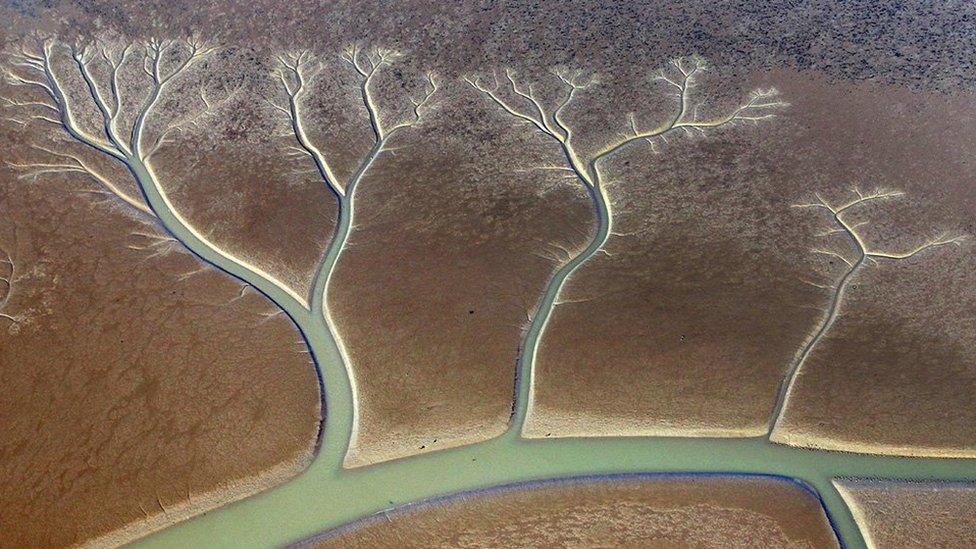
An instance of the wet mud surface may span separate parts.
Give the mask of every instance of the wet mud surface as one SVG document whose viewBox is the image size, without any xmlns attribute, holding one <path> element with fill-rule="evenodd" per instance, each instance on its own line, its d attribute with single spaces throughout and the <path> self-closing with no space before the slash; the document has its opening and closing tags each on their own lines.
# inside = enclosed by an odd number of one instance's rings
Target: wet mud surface
<svg viewBox="0 0 976 549">
<path fill-rule="evenodd" d="M 594 546 L 691 547 L 800 546 L 823 548 L 837 547 L 836 539 L 816 498 L 798 486 L 781 480 L 713 477 L 705 478 L 631 478 L 554 482 L 468 495 L 371 518 L 302 543 L 295 547 L 371 547 L 395 545 L 407 547 L 571 547 Z"/>
<path fill-rule="evenodd" d="M 613 215 L 608 243 L 569 278 L 539 341 L 524 436 L 764 436 L 775 422 L 772 441 L 800 446 L 897 455 L 976 457 L 973 225 L 975 38 L 965 31 L 976 17 L 973 5 L 870 6 L 866 3 L 754 6 L 750 3 L 469 3 L 405 2 L 383 7 L 361 2 L 163 3 L 4 3 L 0 15 L 11 22 L 0 37 L 8 50 L 38 31 L 70 43 L 79 36 L 120 44 L 195 34 L 224 47 L 187 77 L 147 130 L 157 137 L 174 121 L 182 128 L 152 156 L 156 174 L 180 215 L 216 246 L 260 268 L 308 302 L 317 267 L 336 227 L 338 204 L 306 157 L 296 156 L 288 122 L 266 101 L 282 101 L 274 54 L 300 47 L 314 51 L 325 67 L 304 102 L 308 134 L 343 179 L 351 177 L 371 144 L 370 125 L 351 70 L 337 56 L 350 42 L 395 48 L 405 55 L 376 77 L 375 94 L 384 124 L 408 114 L 429 70 L 437 74 L 438 89 L 424 122 L 399 134 L 359 181 L 352 232 L 331 277 L 326 305 L 349 359 L 360 413 L 346 464 L 365 465 L 494 438 L 509 426 L 519 351 L 551 275 L 596 235 L 595 212 L 585 187 L 564 172 L 562 150 L 525 121 L 514 119 L 462 79 L 509 67 L 552 110 L 560 100 L 560 83 L 550 69 L 566 66 L 593 82 L 564 113 L 581 156 L 597 154 L 623 135 L 667 121 L 676 112 L 673 91 L 654 74 L 675 57 L 700 54 L 709 65 L 692 90 L 703 120 L 729 112 L 758 88 L 775 87 L 788 106 L 765 118 L 674 135 L 630 148 L 600 166 Z M 133 210 L 146 208 L 128 174 L 104 159 L 83 157 L 134 204 L 104 196 L 84 174 L 45 173 L 22 180 L 23 166 L 0 171 L 0 375 L 13 390 L 4 395 L 3 465 L 24 529 L 8 531 L 14 541 L 43 529 L 55 545 L 95 538 L 120 527 L 156 527 L 282 480 L 307 465 L 321 418 L 317 379 L 298 332 L 273 304 L 194 259 Z M 52 160 L 28 145 L 59 146 L 46 127 L 16 117 L 4 121 L 3 159 L 26 165 Z M 879 190 L 903 194 L 861 203 L 843 215 L 857 233 L 840 231 L 829 209 Z M 870 251 L 912 257 L 871 259 L 846 279 L 861 245 Z M 128 488 L 108 506 L 90 506 L 123 481 Z M 91 106 L 78 119 L 96 133 L 98 112 Z M 71 98 L 84 97 L 84 83 L 76 78 L 68 85 Z M 202 107 L 208 116 L 181 124 Z"/>
<path fill-rule="evenodd" d="M 10 257 L 11 282 L 0 320 L 0 417 L 0 480 L 5 518 L 0 544 L 11 546 L 65 546 L 95 540 L 114 545 L 271 486 L 299 473 L 311 462 L 322 407 L 311 358 L 293 324 L 265 298 L 191 257 L 180 245 L 169 240 L 154 221 L 124 205 L 97 203 L 87 192 L 96 187 L 72 174 L 23 180 L 6 168 L 0 175 L 0 245 Z"/>
<path fill-rule="evenodd" d="M 976 544 L 976 486 L 970 483 L 924 483 L 859 480 L 842 480 L 837 482 L 843 496 L 855 510 L 855 516 L 872 547 L 959 547 Z"/>
</svg>

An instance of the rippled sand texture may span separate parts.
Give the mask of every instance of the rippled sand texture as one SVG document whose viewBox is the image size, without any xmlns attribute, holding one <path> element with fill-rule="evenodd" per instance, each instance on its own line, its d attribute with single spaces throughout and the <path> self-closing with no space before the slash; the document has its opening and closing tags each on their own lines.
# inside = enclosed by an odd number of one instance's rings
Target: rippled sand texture
<svg viewBox="0 0 976 549">
<path fill-rule="evenodd" d="M 130 175 L 93 150 L 72 142 L 55 125 L 17 124 L 51 109 L 29 104 L 34 98 L 8 81 L 2 93 L 9 101 L 1 136 L 4 165 L 0 174 L 0 373 L 0 491 L 3 495 L 2 546 L 118 545 L 175 522 L 266 489 L 298 474 L 311 463 L 322 413 L 318 381 L 305 343 L 289 319 L 263 296 L 195 259 L 163 230 L 140 197 Z M 50 62 L 64 79 L 47 81 L 75 105 L 83 104 L 86 90 L 80 74 L 68 78 L 72 61 L 62 46 Z M 93 134 L 94 105 L 72 111 L 73 123 Z M 37 51 L 26 45 L 20 61 L 25 72 L 37 68 Z M 183 104 L 169 98 L 171 110 L 178 112 Z M 132 120 L 129 112 L 120 115 L 120 126 Z M 120 90 L 130 82 L 120 77 Z"/>
<path fill-rule="evenodd" d="M 312 278 L 321 255 L 334 229 L 335 203 L 327 189 L 317 181 L 306 164 L 297 159 L 290 148 L 293 142 L 278 115 L 262 100 L 275 98 L 277 90 L 269 77 L 272 68 L 271 53 L 264 49 L 256 50 L 246 47 L 230 48 L 218 56 L 197 76 L 204 81 L 187 83 L 189 90 L 200 89 L 212 103 L 221 102 L 213 115 L 201 118 L 199 124 L 189 126 L 153 158 L 162 185 L 177 209 L 193 226 L 205 230 L 209 240 L 232 254 L 242 257 L 271 274 L 303 300 L 310 300 Z M 193 115 L 200 105 L 198 101 L 188 103 L 188 115 Z"/>
<path fill-rule="evenodd" d="M 737 7 L 712 12 L 692 2 L 658 10 L 636 3 L 541 10 L 526 6 L 477 12 L 463 8 L 403 7 L 378 24 L 369 41 L 405 51 L 405 67 L 443 72 L 435 113 L 364 179 L 351 245 L 337 267 L 329 303 L 349 352 L 363 407 L 350 463 L 366 463 L 489 438 L 503 429 L 518 345 L 549 275 L 590 239 L 596 226 L 584 188 L 560 171 L 561 151 L 525 123 L 514 121 L 459 78 L 511 66 L 520 85 L 531 84 L 550 109 L 564 91 L 551 68 L 584 69 L 578 78 L 595 81 L 563 112 L 581 154 L 595 151 L 630 131 L 650 128 L 674 114 L 676 99 L 654 73 L 680 54 L 700 53 L 710 64 L 691 95 L 699 119 L 720 116 L 748 100 L 750 90 L 776 88 L 789 107 L 770 110 L 776 118 L 744 121 L 697 135 L 676 135 L 607 159 L 604 177 L 615 216 L 609 243 L 570 279 L 542 340 L 526 435 L 763 435 L 782 411 L 774 439 L 802 445 L 897 454 L 974 455 L 976 422 L 968 395 L 973 393 L 973 254 L 966 240 L 897 263 L 883 260 L 863 270 L 841 301 L 840 317 L 799 365 L 797 356 L 809 343 L 837 291 L 843 268 L 824 248 L 851 256 L 850 244 L 820 234 L 834 229 L 821 213 L 795 207 L 819 193 L 831 200 L 883 188 L 906 193 L 899 199 L 864 206 L 862 234 L 873 249 L 901 253 L 939 236 L 971 235 L 973 165 L 966 160 L 974 144 L 973 100 L 959 90 L 972 69 L 955 38 L 952 12 L 935 7 L 911 14 L 915 24 L 890 25 L 876 37 L 872 21 L 861 21 L 856 52 L 795 32 L 795 23 L 772 8 Z M 319 128 L 342 128 L 343 137 L 322 140 L 340 159 L 362 148 L 364 112 L 353 110 L 355 92 L 338 78 L 320 93 Z M 416 95 L 418 75 L 404 69 L 376 80 L 381 115 L 393 119 L 406 94 Z M 747 29 L 754 38 L 748 49 L 727 46 L 726 28 Z M 707 21 L 713 30 L 708 39 L 680 34 L 689 20 Z M 345 7 L 334 22 L 362 20 L 361 8 Z M 448 19 L 469 21 L 464 32 L 449 30 Z M 778 388 L 796 370 L 788 398 Z M 654 27 L 634 29 L 634 12 Z M 762 44 L 766 34 L 795 38 Z M 889 53 L 900 48 L 919 54 L 905 57 Z M 871 17 L 852 10 L 836 17 Z"/>
<path fill-rule="evenodd" d="M 898 547 L 906 549 L 940 547 L 976 547 L 976 485 L 969 483 L 924 483 L 860 480 L 840 480 L 836 483 L 842 495 L 854 511 L 855 518 L 862 529 L 869 547 L 876 548 Z"/>
<path fill-rule="evenodd" d="M 517 341 L 526 316 L 555 261 L 537 250 L 548 242 L 572 244 L 589 230 L 588 215 L 575 190 L 555 188 L 536 174 L 519 174 L 510 154 L 539 155 L 539 145 L 515 134 L 503 135 L 508 123 L 494 118 L 482 123 L 484 105 L 458 82 L 446 81 L 438 92 L 440 106 L 425 125 L 421 139 L 405 135 L 400 141 L 407 150 L 379 159 L 358 191 L 355 228 L 334 276 L 328 303 L 346 344 L 359 391 L 361 414 L 358 435 L 347 462 L 357 465 L 494 438 L 505 429 L 510 414 Z M 452 127 L 458 115 L 474 119 L 479 128 L 499 138 L 487 143 L 469 136 L 462 139 Z"/>
<path fill-rule="evenodd" d="M 156 224 L 111 203 L 99 204 L 85 193 L 96 188 L 83 179 L 62 175 L 23 181 L 4 171 L 0 177 L 0 245 L 11 255 L 15 276 L 3 312 L 17 320 L 0 319 L 0 418 L 0 488 L 4 503 L 4 526 L 0 530 L 0 546 L 67 545 L 95 539 L 117 543 L 267 487 L 297 474 L 310 463 L 318 429 L 320 402 L 314 368 L 293 325 L 268 301 L 190 257 L 179 245 L 166 240 Z"/>
<path fill-rule="evenodd" d="M 975 391 L 976 321 L 971 312 L 976 309 L 976 257 L 973 245 L 976 198 L 972 184 L 976 172 L 969 156 L 976 144 L 976 101 L 966 96 L 870 85 L 819 91 L 810 80 L 793 88 L 795 96 L 812 98 L 800 117 L 813 145 L 825 158 L 820 168 L 797 160 L 792 163 L 809 174 L 799 186 L 813 190 L 819 181 L 850 181 L 848 188 L 824 186 L 819 198 L 810 195 L 796 203 L 820 203 L 821 198 L 835 207 L 858 202 L 841 216 L 871 256 L 856 270 L 847 264 L 859 258 L 858 246 L 822 206 L 798 208 L 810 217 L 810 232 L 833 233 L 821 238 L 817 249 L 838 255 L 821 255 L 831 263 L 827 272 L 810 281 L 827 286 L 828 298 L 837 300 L 837 321 L 817 340 L 800 368 L 772 435 L 773 441 L 814 447 L 905 455 L 976 457 L 976 412 L 971 401 Z M 852 273 L 843 291 L 838 293 L 839 281 L 845 272 Z M 814 153 L 797 145 L 796 150 L 808 158 Z M 858 198 L 854 185 L 869 199 Z"/>
<path fill-rule="evenodd" d="M 976 436 L 970 414 L 971 362 L 971 249 L 965 240 L 896 264 L 882 261 L 858 274 L 884 278 L 849 288 L 838 320 L 798 368 L 798 356 L 814 336 L 844 273 L 842 260 L 823 251 L 853 252 L 841 236 L 820 236 L 836 228 L 819 212 L 797 207 L 820 195 L 839 202 L 852 193 L 892 188 L 905 196 L 864 208 L 885 208 L 860 229 L 874 248 L 901 253 L 940 235 L 969 235 L 971 163 L 973 105 L 960 84 L 971 69 L 964 58 L 945 59 L 935 45 L 951 41 L 952 15 L 933 8 L 912 15 L 921 25 L 889 28 L 852 52 L 806 36 L 764 45 L 759 37 L 748 49 L 726 47 L 726 25 L 784 37 L 795 23 L 756 7 L 702 14 L 700 6 L 677 4 L 667 14 L 636 3 L 611 8 L 517 9 L 457 14 L 470 23 L 463 37 L 439 25 L 447 15 L 437 10 L 421 29 L 412 10 L 392 13 L 375 35 L 410 35 L 410 65 L 459 76 L 489 77 L 491 70 L 508 86 L 502 67 L 510 67 L 523 92 L 530 83 L 550 113 L 566 92 L 550 68 L 583 68 L 582 81 L 596 80 L 563 112 L 581 154 L 592 153 L 637 129 L 651 128 L 674 115 L 676 100 L 667 84 L 652 79 L 675 56 L 698 51 L 711 63 L 693 91 L 703 120 L 741 104 L 753 89 L 775 86 L 790 105 L 773 118 L 660 140 L 615 156 L 604 168 L 614 219 L 610 241 L 565 286 L 541 341 L 525 435 L 533 437 L 595 435 L 760 436 L 768 432 L 781 409 L 786 412 L 774 438 L 794 444 L 886 453 L 971 455 Z M 514 119 L 471 86 L 446 78 L 435 115 L 393 156 L 382 159 L 360 188 L 360 221 L 336 270 L 329 302 L 350 354 L 363 406 L 351 463 L 366 463 L 483 439 L 501 431 L 519 330 L 528 326 L 547 276 L 585 245 L 596 224 L 585 189 L 565 173 L 561 150 L 525 120 Z M 697 17 L 713 24 L 710 40 L 680 35 L 681 22 Z M 933 322 L 906 320 L 920 296 L 931 296 Z M 654 32 L 625 33 L 630 10 L 654 22 Z M 868 302 L 873 326 L 856 326 L 857 300 Z M 857 349 L 842 352 L 833 340 L 859 330 Z M 914 62 L 885 53 L 900 46 L 922 51 Z M 881 275 L 892 268 L 921 271 L 922 276 Z M 939 359 L 924 349 L 955 349 L 951 358 Z M 778 388 L 798 371 L 787 400 Z M 894 336 L 888 326 L 902 323 L 912 336 Z M 443 48 L 470 38 L 481 48 Z M 927 394 L 926 406 L 909 403 L 911 393 Z M 910 347 L 908 353 L 885 343 L 894 338 Z M 877 290 L 900 299 L 872 299 Z M 912 373 L 904 378 L 892 374 L 901 367 Z M 611 29 L 606 36 L 583 29 Z"/>
<path fill-rule="evenodd" d="M 536 81 L 550 109 L 561 94 L 553 67 L 579 68 L 598 85 L 581 93 L 566 114 L 585 153 L 674 114 L 675 100 L 652 73 L 677 57 L 698 53 L 711 63 L 695 91 L 704 117 L 740 103 L 753 88 L 776 86 L 791 106 L 764 120 L 639 146 L 607 162 L 605 178 L 617 233 L 569 282 L 542 337 L 527 436 L 662 434 L 736 436 L 764 434 L 782 404 L 773 439 L 792 444 L 884 453 L 972 455 L 976 446 L 972 366 L 973 254 L 967 240 L 898 262 L 880 261 L 859 271 L 842 299 L 836 299 L 851 249 L 822 210 L 795 207 L 822 198 L 834 204 L 881 187 L 906 193 L 897 199 L 870 203 L 850 217 L 873 248 L 900 254 L 940 235 L 972 235 L 972 119 L 973 51 L 966 34 L 955 31 L 972 6 L 915 5 L 897 18 L 845 5 L 784 8 L 754 3 L 656 2 L 498 3 L 399 3 L 382 8 L 363 2 L 215 3 L 197 11 L 181 4 L 136 1 L 5 5 L 3 39 L 35 30 L 124 42 L 197 33 L 226 46 L 163 107 L 174 120 L 214 101 L 216 112 L 160 148 L 154 159 L 160 179 L 181 215 L 221 248 L 262 268 L 298 296 L 306 296 L 316 264 L 334 226 L 335 202 L 304 158 L 293 158 L 287 124 L 264 99 L 282 99 L 273 74 L 274 54 L 306 45 L 321 56 L 326 71 L 306 100 L 309 134 L 345 178 L 371 143 L 370 123 L 357 88 L 357 73 L 335 55 L 351 42 L 397 48 L 405 58 L 376 77 L 375 98 L 382 120 L 392 122 L 421 93 L 427 69 L 441 76 L 429 120 L 401 136 L 361 180 L 353 232 L 331 280 L 328 307 L 350 359 L 361 413 L 348 464 L 361 465 L 491 438 L 506 428 L 519 345 L 548 277 L 596 232 L 586 190 L 557 169 L 561 150 L 497 108 L 461 78 L 511 66 L 522 82 Z M 123 297 L 138 295 L 121 285 L 135 284 L 158 299 L 177 299 L 158 288 L 193 287 L 212 278 L 195 264 L 169 268 L 178 281 L 138 280 L 130 256 L 92 252 L 105 247 L 140 258 L 167 244 L 154 236 L 138 236 L 130 251 L 129 229 L 112 224 L 115 244 L 99 230 L 72 251 L 77 264 L 124 272 L 104 284 Z M 75 239 L 104 206 L 44 189 L 88 183 L 47 173 L 29 191 L 50 193 L 48 208 L 80 208 L 77 219 L 58 219 L 57 239 Z M 64 321 L 110 335 L 112 322 L 90 318 L 105 307 L 99 297 Z M 200 343 L 231 364 L 233 351 L 252 358 L 260 337 L 227 346 L 208 334 Z M 299 391 L 291 421 L 310 431 L 314 383 Z M 71 267 L 71 296 L 106 278 Z M 40 300 L 25 306 L 3 280 L 10 299 L 0 311 L 10 317 L 45 304 Z M 279 325 L 290 360 L 295 333 L 260 314 L 261 331 Z M 7 219 L 30 215 L 41 206 L 19 190 L 11 196 L 26 204 Z M 818 326 L 833 302 L 842 304 L 837 321 L 819 337 Z M 14 263 L 27 256 L 11 231 L 4 242 Z M 43 352 L 71 348 L 49 343 L 70 331 L 45 330 Z M 192 319 L 229 330 L 234 324 L 202 313 Z M 249 295 L 220 312 L 238 320 L 229 309 L 260 301 Z M 786 396 L 776 389 L 794 370 L 797 374 Z M 185 358 L 211 363 L 211 355 L 188 350 Z M 224 280 L 228 299 L 238 296 L 236 283 Z M 0 254 L 0 279 L 10 269 Z"/>
<path fill-rule="evenodd" d="M 706 478 L 632 478 L 553 482 L 465 495 L 367 519 L 298 545 L 302 547 L 457 547 L 461 548 L 514 547 L 775 547 L 837 547 L 837 542 L 817 498 L 800 487 L 782 480 L 710 477 Z"/>
<path fill-rule="evenodd" d="M 903 260 L 879 256 L 859 269 L 839 301 L 839 316 L 800 365 L 773 439 L 794 444 L 871 452 L 971 456 L 976 448 L 976 417 L 971 405 L 974 324 L 973 263 L 967 223 L 976 207 L 967 153 L 976 142 L 972 99 L 888 86 L 854 85 L 787 71 L 725 78 L 718 67 L 697 88 L 735 91 L 737 87 L 775 84 L 791 106 L 761 127 L 729 128 L 712 139 L 674 138 L 653 154 L 624 153 L 605 169 L 618 177 L 610 190 L 616 225 L 603 253 L 595 256 L 567 284 L 545 334 L 537 362 L 534 395 L 526 431 L 529 436 L 630 435 L 726 436 L 763 435 L 775 410 L 778 387 L 816 333 L 857 250 L 824 208 L 798 207 L 823 199 L 838 206 L 879 190 L 892 196 L 863 202 L 846 214 L 871 253 L 906 254 L 931 243 L 939 244 Z"/>
</svg>

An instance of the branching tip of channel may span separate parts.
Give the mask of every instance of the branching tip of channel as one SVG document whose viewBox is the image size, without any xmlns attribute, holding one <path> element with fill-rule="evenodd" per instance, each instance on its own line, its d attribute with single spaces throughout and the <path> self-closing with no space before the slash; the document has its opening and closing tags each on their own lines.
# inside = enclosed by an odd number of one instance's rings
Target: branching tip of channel
<svg viewBox="0 0 976 549">
<path fill-rule="evenodd" d="M 594 73 L 584 77 L 583 71 L 578 69 L 571 69 L 563 67 L 555 67 L 550 71 L 564 84 L 572 89 L 580 90 L 585 89 L 600 83 L 600 79 L 598 75 Z"/>
<path fill-rule="evenodd" d="M 366 49 L 359 43 L 354 43 L 343 48 L 339 55 L 340 59 L 347 63 L 359 73 L 363 78 L 369 78 L 380 68 L 391 63 L 402 56 L 401 52 L 388 48 L 376 46 Z"/>
</svg>

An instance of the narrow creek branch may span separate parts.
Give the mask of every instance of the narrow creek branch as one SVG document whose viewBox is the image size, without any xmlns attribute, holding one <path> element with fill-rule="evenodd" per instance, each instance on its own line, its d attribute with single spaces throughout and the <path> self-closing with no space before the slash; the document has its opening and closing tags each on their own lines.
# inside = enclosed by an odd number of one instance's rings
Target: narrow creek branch
<svg viewBox="0 0 976 549">
<path fill-rule="evenodd" d="M 327 335 L 338 364 L 321 364 L 327 397 L 332 403 L 327 421 L 322 457 L 335 467 L 340 467 L 356 444 L 359 416 L 355 375 L 335 320 L 327 306 L 329 285 L 341 254 L 347 245 L 354 222 L 356 190 L 378 158 L 389 149 L 389 142 L 401 131 L 422 123 L 430 111 L 430 101 L 437 89 L 435 75 L 427 72 L 424 90 L 419 99 L 410 97 L 411 113 L 389 126 L 385 124 L 371 86 L 381 70 L 401 56 L 396 52 L 381 48 L 373 48 L 365 52 L 357 45 L 348 48 L 340 54 L 340 59 L 349 65 L 359 77 L 357 86 L 373 137 L 373 144 L 357 161 L 351 173 L 345 178 L 340 178 L 324 150 L 312 143 L 301 103 L 316 75 L 323 69 L 323 63 L 308 51 L 278 56 L 279 65 L 274 73 L 285 96 L 284 102 L 268 99 L 267 104 L 285 117 L 297 145 L 294 149 L 298 156 L 306 156 L 314 163 L 318 176 L 336 198 L 338 217 L 333 235 L 315 270 L 310 299 L 314 326 Z"/>
<path fill-rule="evenodd" d="M 560 70 L 553 71 L 563 89 L 563 94 L 553 108 L 546 108 L 544 99 L 536 92 L 534 85 L 521 85 L 514 70 L 506 69 L 501 80 L 495 71 L 490 78 L 474 76 L 465 79 L 468 84 L 508 115 L 528 125 L 558 145 L 564 165 L 558 168 L 568 170 L 585 189 L 594 211 L 596 229 L 587 244 L 553 272 L 547 282 L 520 343 L 515 370 L 515 386 L 509 432 L 516 436 L 520 435 L 531 409 L 535 366 L 539 343 L 559 301 L 560 294 L 573 274 L 604 247 L 611 234 L 613 223 L 612 204 L 602 177 L 601 166 L 615 155 L 640 142 L 651 144 L 675 131 L 704 134 L 709 130 L 740 122 L 755 122 L 772 118 L 776 109 L 787 106 L 786 102 L 778 101 L 778 92 L 773 89 L 752 91 L 745 101 L 719 117 L 706 119 L 699 118 L 697 106 L 693 106 L 692 88 L 707 65 L 701 57 L 692 57 L 673 60 L 668 68 L 658 71 L 652 80 L 676 89 L 677 103 L 674 114 L 665 122 L 650 130 L 640 130 L 634 116 L 630 115 L 630 134 L 612 141 L 604 147 L 586 156 L 575 147 L 573 130 L 565 118 L 579 92 L 596 84 L 596 79 L 582 80 L 579 73 Z"/>
<path fill-rule="evenodd" d="M 268 102 L 288 119 L 298 153 L 315 162 L 318 175 L 338 199 L 339 215 L 336 231 L 316 271 L 312 296 L 300 297 L 269 274 L 214 245 L 182 217 L 164 193 L 150 159 L 184 125 L 178 120 L 154 135 L 148 126 L 167 84 L 205 58 L 212 49 L 199 42 L 150 41 L 141 48 L 71 48 L 48 40 L 36 51 L 22 51 L 5 71 L 9 83 L 32 96 L 0 99 L 21 114 L 12 118 L 17 124 L 55 124 L 86 152 L 110 157 L 128 169 L 144 198 L 128 195 L 101 174 L 83 155 L 41 147 L 46 160 L 17 164 L 27 177 L 56 172 L 84 174 L 145 218 L 158 221 L 176 239 L 200 257 L 269 296 L 299 325 L 325 378 L 329 402 L 324 450 L 309 472 L 295 482 L 318 483 L 281 491 L 273 498 L 253 498 L 225 510 L 197 518 L 164 533 L 172 539 L 202 528 L 206 535 L 229 539 L 238 528 L 266 529 L 266 524 L 249 520 L 226 520 L 235 513 L 262 517 L 291 512 L 289 527 L 313 528 L 323 517 L 305 510 L 345 504 L 359 515 L 389 508 L 393 496 L 418 501 L 450 491 L 471 490 L 523 480 L 616 471 L 777 473 L 817 483 L 822 495 L 829 477 L 882 473 L 892 477 L 973 478 L 972 461 L 860 456 L 783 447 L 762 438 L 717 441 L 706 439 L 549 440 L 515 444 L 510 437 L 378 465 L 352 475 L 336 474 L 356 432 L 355 381 L 326 305 L 329 280 L 353 226 L 355 190 L 398 131 L 416 126 L 431 108 L 430 101 L 437 88 L 434 75 L 428 74 L 423 94 L 410 100 L 412 108 L 402 120 L 383 120 L 370 84 L 394 58 L 390 52 L 366 54 L 356 47 L 344 57 L 359 77 L 359 89 L 374 141 L 347 178 L 339 178 L 305 131 L 301 99 L 311 79 L 308 54 L 283 57 L 279 80 L 287 97 L 283 103 Z M 652 146 L 670 132 L 699 133 L 737 122 L 756 122 L 773 117 L 772 110 L 785 106 L 771 90 L 752 92 L 746 101 L 716 119 L 698 119 L 692 88 L 705 62 L 694 58 L 675 61 L 654 80 L 676 91 L 674 115 L 654 129 L 644 129 L 630 116 L 627 135 L 586 156 L 576 150 L 570 117 L 575 102 L 593 82 L 582 82 L 578 73 L 556 72 L 565 93 L 555 102 L 546 101 L 533 87 L 520 84 L 512 70 L 489 86 L 481 78 L 467 81 L 508 115 L 528 124 L 558 145 L 561 165 L 543 167 L 583 185 L 594 210 L 596 231 L 583 250 L 566 254 L 547 282 L 522 341 L 517 366 L 511 433 L 519 434 L 531 403 L 531 385 L 537 347 L 570 275 L 605 246 L 613 224 L 611 203 L 602 174 L 604 161 L 640 142 Z M 831 250 L 820 250 L 843 259 L 848 268 L 835 286 L 829 309 L 812 340 L 799 352 L 782 395 L 783 402 L 800 367 L 837 318 L 848 283 L 862 268 L 877 261 L 909 259 L 938 247 L 960 244 L 961 238 L 941 235 L 905 251 L 875 251 L 865 244 L 855 224 L 849 224 L 843 213 L 864 202 L 897 195 L 892 193 L 854 194 L 858 197 L 838 207 L 824 202 L 800 206 L 827 209 L 838 227 L 829 234 L 844 234 L 857 250 L 856 258 Z M 85 84 L 89 111 L 97 111 L 104 137 L 87 132 L 76 121 L 77 105 L 71 105 L 55 66 L 55 55 L 67 61 Z M 121 97 L 118 80 L 120 71 L 130 62 L 139 63 L 148 85 L 145 97 Z M 0 318 L 11 321 L 17 316 L 3 311 L 20 268 L 17 257 L 0 258 L 0 280 L 8 285 L 7 295 L 0 297 Z M 856 539 L 857 529 L 842 503 L 828 499 L 824 502 L 849 538 Z M 154 249 L 169 246 L 169 239 L 148 234 L 134 249 Z M 445 477 L 442 483 L 403 482 L 403 478 L 440 478 L 446 470 L 467 472 Z M 94 63 L 106 63 L 110 81 L 100 83 L 91 68 Z M 136 109 L 132 128 L 119 128 L 126 105 Z M 395 488 L 399 496 L 379 490 L 357 491 L 362 485 Z M 340 354 L 337 361 L 322 360 L 329 350 Z M 201 93 L 206 112 L 213 102 Z"/>
<path fill-rule="evenodd" d="M 865 203 L 894 199 L 903 196 L 903 192 L 879 190 L 866 194 L 855 187 L 851 191 L 854 197 L 839 205 L 833 205 L 818 194 L 815 202 L 794 205 L 794 207 L 819 209 L 828 213 L 836 227 L 821 234 L 825 237 L 841 234 L 848 240 L 855 257 L 851 258 L 844 253 L 828 249 L 813 249 L 814 253 L 830 256 L 842 261 L 847 267 L 835 285 L 831 287 L 831 294 L 826 310 L 809 338 L 797 351 L 780 384 L 769 423 L 770 438 L 775 441 L 777 429 L 787 409 L 790 396 L 805 364 L 816 348 L 826 337 L 838 319 L 845 295 L 851 283 L 864 268 L 881 260 L 901 260 L 908 259 L 934 248 L 950 245 L 960 245 L 965 237 L 959 235 L 953 236 L 944 233 L 925 241 L 911 250 L 900 252 L 883 251 L 872 249 L 858 230 L 865 222 L 852 224 L 845 215 Z"/>
</svg>

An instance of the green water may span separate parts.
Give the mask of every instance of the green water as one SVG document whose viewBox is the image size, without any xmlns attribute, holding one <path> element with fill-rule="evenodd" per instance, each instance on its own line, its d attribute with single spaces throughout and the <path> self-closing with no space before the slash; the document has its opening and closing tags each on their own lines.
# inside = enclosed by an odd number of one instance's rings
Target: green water
<svg viewBox="0 0 976 549">
<path fill-rule="evenodd" d="M 572 439 L 529 441 L 508 436 L 485 443 L 453 449 L 338 473 L 318 461 L 305 474 L 277 488 L 162 531 L 139 543 L 154 547 L 214 546 L 223 547 L 274 547 L 378 511 L 443 494 L 524 480 L 616 472 L 723 472 L 777 474 L 805 481 L 819 492 L 841 537 L 850 548 L 864 545 L 848 511 L 828 480 L 836 476 L 959 479 L 972 478 L 976 472 L 970 460 L 918 460 L 799 450 L 769 444 L 763 439 L 676 439 L 672 438 L 608 439 Z"/>
<path fill-rule="evenodd" d="M 976 460 L 890 457 L 807 450 L 772 444 L 764 438 L 732 439 L 700 438 L 600 438 L 525 440 L 512 430 L 501 437 L 479 444 L 435 452 L 347 471 L 340 466 L 354 427 L 353 388 L 336 342 L 322 316 L 310 312 L 303 301 L 271 277 L 226 254 L 202 238 L 175 210 L 160 190 L 150 170 L 138 161 L 129 165 L 152 207 L 169 231 L 203 259 L 253 285 L 283 308 L 304 333 L 320 370 L 326 393 L 327 417 L 319 456 L 306 472 L 283 485 L 170 527 L 135 543 L 147 547 L 267 547 L 280 546 L 352 520 L 401 505 L 456 492 L 537 479 L 624 472 L 769 474 L 791 477 L 807 483 L 818 492 L 844 545 L 863 548 L 864 542 L 847 507 L 830 482 L 835 477 L 855 477 L 962 480 L 976 479 Z"/>
<path fill-rule="evenodd" d="M 864 547 L 864 542 L 846 505 L 830 482 L 835 477 L 965 480 L 976 479 L 976 459 L 932 459 L 887 457 L 807 450 L 774 445 L 764 438 L 734 439 L 698 438 L 604 438 L 527 440 L 519 438 L 517 427 L 494 440 L 351 470 L 340 467 L 351 438 L 355 436 L 355 383 L 343 360 L 341 340 L 332 333 L 330 320 L 320 313 L 331 273 L 352 225 L 354 183 L 349 184 L 347 197 L 339 195 L 341 213 L 335 237 L 315 278 L 312 304 L 259 267 L 222 251 L 191 226 L 169 202 L 141 153 L 142 128 L 166 81 L 158 82 L 134 123 L 128 148 L 112 130 L 111 116 L 91 85 L 92 98 L 101 108 L 112 147 L 93 142 L 77 131 L 66 110 L 61 113 L 61 121 L 70 137 L 118 160 L 132 172 L 150 207 L 170 233 L 201 258 L 264 293 L 287 313 L 304 335 L 321 374 L 328 409 L 319 454 L 309 470 L 293 480 L 261 494 L 202 515 L 169 528 L 135 544 L 156 547 L 271 547 L 286 544 L 355 519 L 405 504 L 458 492 L 533 480 L 613 473 L 719 473 L 781 475 L 803 481 L 819 494 L 842 541 L 850 547 Z M 592 248 L 580 255 L 577 265 L 596 250 L 609 229 L 606 201 L 596 201 L 601 224 Z M 43 72 L 51 87 L 52 98 L 64 109 L 68 103 L 52 70 L 45 50 Z M 542 298 L 550 311 L 560 287 L 573 267 L 560 270 Z M 525 416 L 529 383 L 520 384 L 518 419 Z M 534 347 L 544 328 L 544 322 L 534 322 L 526 340 Z M 523 381 L 531 374 L 531 361 L 524 361 Z M 369 159 L 382 150 L 384 141 L 380 138 Z M 354 176 L 354 182 L 369 168 L 370 160 Z"/>
</svg>

